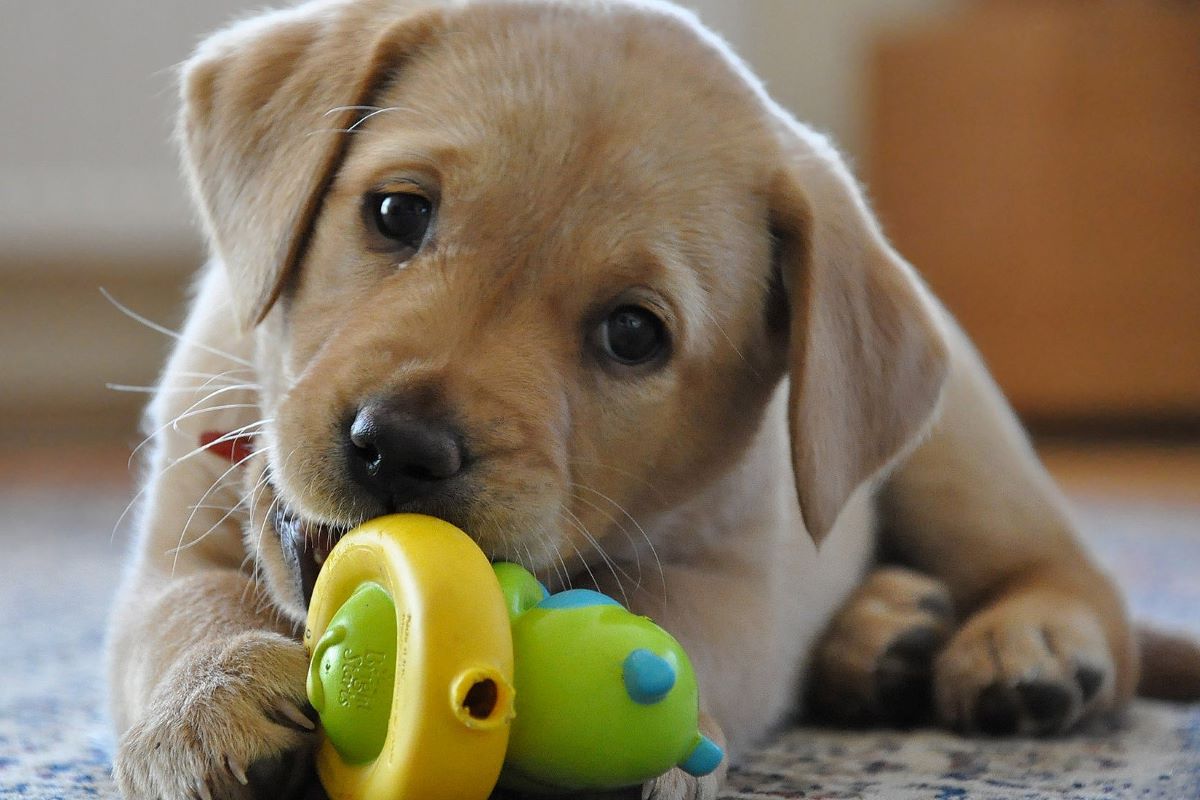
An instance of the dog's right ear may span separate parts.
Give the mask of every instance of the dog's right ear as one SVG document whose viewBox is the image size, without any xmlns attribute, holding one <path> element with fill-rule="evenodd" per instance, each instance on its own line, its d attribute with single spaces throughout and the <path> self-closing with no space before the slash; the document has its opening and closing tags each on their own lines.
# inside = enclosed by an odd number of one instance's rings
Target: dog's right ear
<svg viewBox="0 0 1200 800">
<path fill-rule="evenodd" d="M 443 20 L 440 11 L 405 12 L 386 0 L 320 1 L 246 20 L 210 37 L 184 65 L 181 84 L 182 106 L 178 129 L 184 165 L 213 250 L 229 273 L 237 317 L 245 330 L 259 323 L 272 307 L 292 269 L 300 262 L 325 190 L 339 166 L 350 137 L 341 133 L 368 113 L 370 103 L 399 64 L 432 38 Z"/>
<path fill-rule="evenodd" d="M 915 274 L 884 239 L 856 184 L 834 149 L 823 137 L 781 115 L 778 123 L 785 161 L 771 188 L 772 222 L 777 237 L 779 278 L 788 298 L 790 383 L 789 416 L 796 490 L 805 527 L 817 543 L 831 530 L 852 493 L 909 453 L 934 422 L 948 368 L 947 348 L 934 308 Z"/>
</svg>

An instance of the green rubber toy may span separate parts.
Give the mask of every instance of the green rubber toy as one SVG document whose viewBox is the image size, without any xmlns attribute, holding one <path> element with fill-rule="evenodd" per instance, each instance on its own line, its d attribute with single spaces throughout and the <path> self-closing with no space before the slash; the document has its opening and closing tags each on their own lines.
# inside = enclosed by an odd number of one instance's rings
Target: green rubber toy
<svg viewBox="0 0 1200 800">
<path fill-rule="evenodd" d="M 503 563 L 494 566 L 512 618 L 515 672 L 516 718 L 512 725 L 501 785 L 527 792 L 561 793 L 565 791 L 602 790 L 638 784 L 677 766 L 697 776 L 714 771 L 724 755 L 719 747 L 698 731 L 698 689 L 690 661 L 676 640 L 646 617 L 635 616 L 608 595 L 576 588 L 549 596 L 532 575 L 515 564 Z"/>
</svg>

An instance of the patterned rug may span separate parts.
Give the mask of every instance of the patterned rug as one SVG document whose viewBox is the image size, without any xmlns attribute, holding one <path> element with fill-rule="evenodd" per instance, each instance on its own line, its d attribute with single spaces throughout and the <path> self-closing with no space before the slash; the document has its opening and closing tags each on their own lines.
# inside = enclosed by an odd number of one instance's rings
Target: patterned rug
<svg viewBox="0 0 1200 800">
<path fill-rule="evenodd" d="M 0 489 L 0 622 L 5 635 L 6 677 L 0 684 L 0 796 L 46 800 L 53 798 L 117 797 L 109 773 L 112 742 L 106 728 L 100 676 L 103 621 L 126 544 L 122 535 L 110 541 L 110 531 L 125 502 L 108 494 L 73 489 L 41 493 Z M 936 731 L 863 733 L 800 728 L 784 733 L 733 772 L 724 798 L 746 800 L 773 798 L 995 800 L 1147 798 L 1200 799 L 1200 708 L 1138 701 L 1124 719 L 1056 740 L 973 740 Z M 1200 633 L 1200 508 L 1136 504 L 1081 498 L 1079 519 L 1099 559 L 1119 577 L 1137 617 Z"/>
</svg>

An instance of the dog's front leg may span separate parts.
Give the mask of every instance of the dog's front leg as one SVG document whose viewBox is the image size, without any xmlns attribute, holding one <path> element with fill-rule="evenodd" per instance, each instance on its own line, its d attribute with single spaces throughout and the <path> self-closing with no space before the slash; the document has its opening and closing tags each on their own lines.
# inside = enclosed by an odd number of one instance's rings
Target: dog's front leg
<svg viewBox="0 0 1200 800">
<path fill-rule="evenodd" d="M 281 619 L 257 584 L 255 568 L 243 542 L 243 500 L 253 503 L 256 484 L 246 484 L 246 468 L 216 454 L 220 448 L 200 446 L 205 431 L 256 431 L 259 388 L 250 365 L 249 344 L 228 312 L 229 287 L 219 264 L 212 264 L 203 276 L 193 309 L 148 415 L 154 444 L 133 558 L 111 616 L 108 643 L 110 705 L 119 740 L 114 767 L 118 783 L 127 798 L 194 798 L 250 796 L 257 785 L 270 797 L 282 796 L 286 778 L 302 772 L 313 725 L 304 715 L 306 657 L 291 625 Z"/>
<path fill-rule="evenodd" d="M 251 578 L 235 570 L 212 567 L 175 579 L 147 577 L 129 587 L 113 642 L 114 702 L 124 723 L 115 763 L 115 776 L 125 798 L 195 798 L 253 796 L 285 797 L 306 778 L 313 723 L 303 714 L 306 653 L 288 630 L 257 610 L 263 605 Z"/>
<path fill-rule="evenodd" d="M 211 478 L 195 468 L 169 477 L 170 484 L 155 487 L 134 568 L 119 595 L 109 634 L 110 701 L 120 739 L 114 765 L 115 780 L 128 800 L 143 798 L 286 797 L 306 784 L 314 725 L 304 714 L 307 657 L 292 628 L 273 611 L 250 570 L 242 570 L 241 532 L 233 518 L 220 522 L 224 512 L 201 514 L 188 527 L 189 505 L 199 501 Z M 231 500 L 220 490 L 207 500 L 218 509 Z M 182 541 L 177 531 L 190 530 Z M 197 459 L 218 460 L 203 453 Z M 210 464 L 219 476 L 224 468 Z"/>
<path fill-rule="evenodd" d="M 887 517 L 885 548 L 898 560 L 945 582 L 965 622 L 935 660 L 933 689 L 938 713 L 951 727 L 992 732 L 1054 733 L 1065 729 L 1086 716 L 1116 708 L 1132 695 L 1138 669 L 1129 624 L 1115 586 L 1094 565 L 1078 543 L 1061 495 L 1039 462 L 1015 418 L 960 332 L 951 332 L 952 363 L 941 416 L 931 436 L 896 470 L 885 490 Z"/>
</svg>

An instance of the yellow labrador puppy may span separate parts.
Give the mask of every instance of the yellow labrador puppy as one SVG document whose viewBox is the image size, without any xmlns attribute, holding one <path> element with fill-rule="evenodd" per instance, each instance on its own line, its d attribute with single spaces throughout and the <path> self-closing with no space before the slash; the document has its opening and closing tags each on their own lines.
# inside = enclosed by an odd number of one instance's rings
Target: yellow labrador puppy
<svg viewBox="0 0 1200 800">
<path fill-rule="evenodd" d="M 433 6 L 396 0 L 321 0 L 240 23 L 208 39 L 183 69 L 180 132 L 183 160 L 212 249 L 186 325 L 149 413 L 155 441 L 135 555 L 110 625 L 111 698 L 120 739 L 115 774 L 127 798 L 274 796 L 305 785 L 312 732 L 304 698 L 305 655 L 297 636 L 318 563 L 339 534 L 364 518 L 399 510 L 437 514 L 468 530 L 491 556 L 523 562 L 553 584 L 594 583 L 671 629 L 696 660 L 708 732 L 737 754 L 794 712 L 803 697 L 842 720 L 905 722 L 931 717 L 963 731 L 1053 733 L 1120 706 L 1135 692 L 1140 662 L 1119 596 L 1077 544 L 1063 501 L 965 337 L 883 238 L 849 173 L 830 143 L 783 112 L 728 49 L 684 11 L 658 2 L 476 2 Z M 695 780 L 674 771 L 642 789 L 655 798 L 714 797 L 721 776 Z"/>
</svg>

